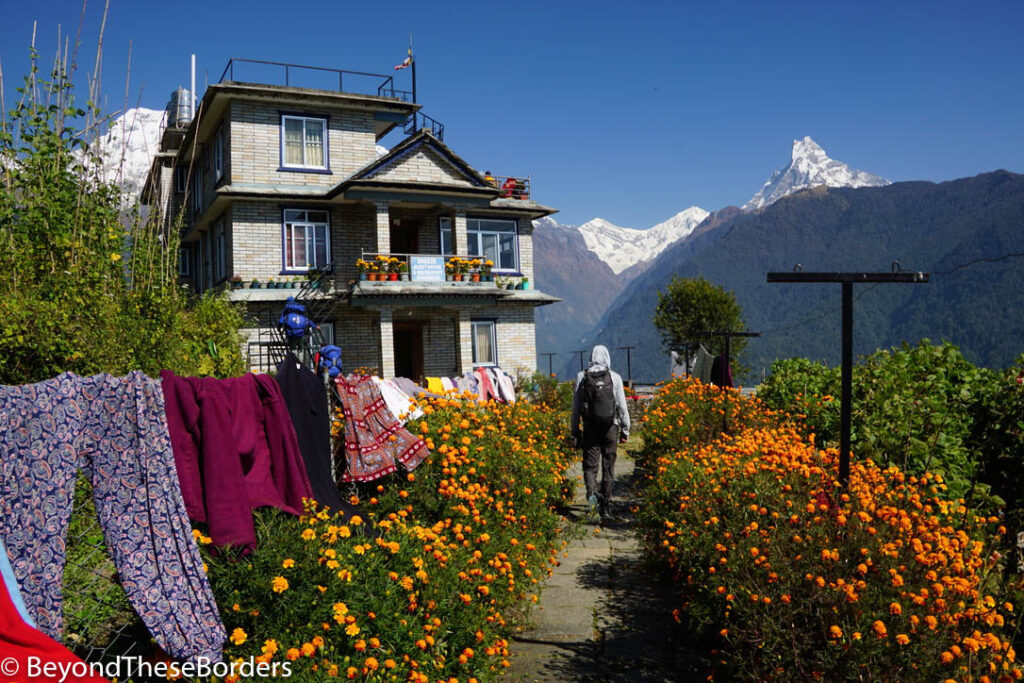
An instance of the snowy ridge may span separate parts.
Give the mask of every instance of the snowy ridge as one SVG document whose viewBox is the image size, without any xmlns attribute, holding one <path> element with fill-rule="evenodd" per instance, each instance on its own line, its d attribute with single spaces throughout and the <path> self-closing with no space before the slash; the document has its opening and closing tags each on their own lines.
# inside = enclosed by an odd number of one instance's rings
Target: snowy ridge
<svg viewBox="0 0 1024 683">
<path fill-rule="evenodd" d="M 140 108 L 134 108 L 128 110 L 111 123 L 106 133 L 99 137 L 95 144 L 95 151 L 101 156 L 101 181 L 118 184 L 122 189 L 124 201 L 129 203 L 137 198 L 146 179 L 152 160 L 158 150 L 165 111 Z"/>
<path fill-rule="evenodd" d="M 581 225 L 579 229 L 589 250 L 593 252 L 617 274 L 636 264 L 654 259 L 666 248 L 677 241 L 686 237 L 708 216 L 709 212 L 699 207 L 690 207 L 661 223 L 647 230 L 630 229 L 616 226 L 600 218 L 596 218 Z"/>
<path fill-rule="evenodd" d="M 758 192 L 741 208 L 745 211 L 752 211 L 763 208 L 788 195 L 803 189 L 823 185 L 830 187 L 851 187 L 882 186 L 890 184 L 888 180 L 866 172 L 853 169 L 839 161 L 829 158 L 823 149 L 809 137 L 805 137 L 801 140 L 793 140 L 791 162 L 782 170 L 777 170 Z"/>
</svg>

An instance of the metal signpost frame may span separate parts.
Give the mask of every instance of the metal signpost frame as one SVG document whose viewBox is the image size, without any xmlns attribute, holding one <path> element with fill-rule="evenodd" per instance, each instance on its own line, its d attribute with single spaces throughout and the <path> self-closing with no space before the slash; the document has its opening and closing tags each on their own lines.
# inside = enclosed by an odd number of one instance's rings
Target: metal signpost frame
<svg viewBox="0 0 1024 683">
<path fill-rule="evenodd" d="M 823 272 L 783 271 L 767 273 L 767 283 L 840 283 L 842 287 L 842 339 L 841 362 L 841 409 L 839 467 L 838 478 L 844 491 L 848 486 L 850 469 L 850 446 L 852 393 L 853 284 L 858 283 L 929 283 L 929 273 L 905 271 L 889 272 Z"/>
</svg>

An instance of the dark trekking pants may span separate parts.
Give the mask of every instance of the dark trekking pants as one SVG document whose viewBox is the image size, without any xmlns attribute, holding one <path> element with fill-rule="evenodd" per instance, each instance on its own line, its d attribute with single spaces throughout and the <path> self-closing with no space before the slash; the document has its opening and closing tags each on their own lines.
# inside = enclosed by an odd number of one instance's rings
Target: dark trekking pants
<svg viewBox="0 0 1024 683">
<path fill-rule="evenodd" d="M 607 431 L 601 432 L 584 426 L 582 442 L 583 448 L 583 471 L 587 497 L 597 493 L 602 509 L 606 510 L 611 500 L 614 477 L 614 469 L 617 453 L 617 446 L 619 430 L 618 425 L 613 424 Z M 599 465 L 602 473 L 600 488 L 598 490 L 597 479 Z"/>
</svg>

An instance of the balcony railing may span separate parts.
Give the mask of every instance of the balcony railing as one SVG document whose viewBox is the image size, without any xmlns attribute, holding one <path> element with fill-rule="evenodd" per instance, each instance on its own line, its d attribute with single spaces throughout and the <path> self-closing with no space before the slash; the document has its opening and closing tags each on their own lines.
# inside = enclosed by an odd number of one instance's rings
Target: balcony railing
<svg viewBox="0 0 1024 683">
<path fill-rule="evenodd" d="M 523 200 L 529 200 L 531 193 L 531 180 L 530 176 L 523 177 L 503 176 L 495 176 L 485 175 L 485 180 L 500 191 L 499 198 L 507 198 Z"/>
<path fill-rule="evenodd" d="M 288 86 L 378 96 L 408 102 L 412 102 L 412 92 L 395 89 L 393 77 L 388 75 L 260 60 L 230 58 L 218 82 L 222 84 L 226 81 Z"/>
<path fill-rule="evenodd" d="M 400 274 L 400 281 L 423 282 L 442 282 L 450 280 L 447 265 L 451 259 L 455 258 L 469 261 L 482 259 L 478 256 L 451 254 L 425 254 L 386 252 L 376 252 L 362 251 L 361 260 L 372 264 L 379 263 L 378 256 L 389 258 L 397 258 L 400 262 L 405 264 L 407 277 L 402 279 Z M 493 275 L 489 273 L 485 278 L 481 272 L 477 270 L 484 282 L 493 282 Z M 465 272 L 465 279 L 470 280 L 472 272 Z"/>
</svg>

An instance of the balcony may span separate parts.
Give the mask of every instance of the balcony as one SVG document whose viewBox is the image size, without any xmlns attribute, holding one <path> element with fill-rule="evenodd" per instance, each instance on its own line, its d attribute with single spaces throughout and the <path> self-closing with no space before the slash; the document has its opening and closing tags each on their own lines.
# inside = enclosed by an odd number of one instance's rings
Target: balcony
<svg viewBox="0 0 1024 683">
<path fill-rule="evenodd" d="M 259 60 L 231 58 L 217 83 L 233 82 L 303 88 L 375 96 L 413 103 L 413 92 L 396 89 L 393 76 L 387 75 Z"/>
<path fill-rule="evenodd" d="M 499 199 L 529 200 L 531 195 L 531 180 L 530 176 L 523 177 L 507 176 L 493 176 L 485 173 L 484 179 L 491 185 L 500 190 Z"/>
</svg>

